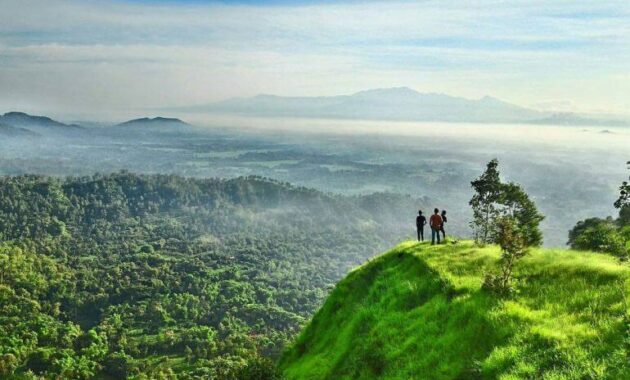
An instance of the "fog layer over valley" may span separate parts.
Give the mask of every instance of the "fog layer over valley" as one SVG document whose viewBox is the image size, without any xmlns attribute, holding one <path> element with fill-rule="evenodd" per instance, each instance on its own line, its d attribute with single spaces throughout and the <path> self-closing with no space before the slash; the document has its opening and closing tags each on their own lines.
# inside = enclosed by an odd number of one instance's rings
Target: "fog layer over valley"
<svg viewBox="0 0 630 380">
<path fill-rule="evenodd" d="M 39 119 L 32 129 L 22 120 L 19 131 L 12 129 L 0 139 L 0 174 L 90 175 L 96 172 L 105 173 L 127 170 L 140 173 L 165 173 L 183 176 L 232 178 L 249 175 L 259 175 L 332 193 L 351 195 L 385 192 L 403 194 L 426 199 L 426 206 L 449 210 L 448 232 L 468 237 L 470 181 L 481 173 L 486 162 L 495 157 L 499 159 L 504 179 L 521 183 L 547 217 L 543 224 L 546 245 L 563 246 L 566 242 L 567 232 L 577 221 L 590 216 L 604 217 L 613 213 L 612 205 L 620 179 L 624 178 L 625 164 L 630 153 L 630 133 L 627 129 L 611 127 L 557 127 L 548 125 L 416 123 L 363 121 L 228 118 L 195 116 L 187 120 L 196 127 L 170 119 L 140 119 L 130 123 L 104 127 L 43 125 Z M 416 210 L 408 209 L 399 215 L 398 237 L 411 237 L 415 233 L 413 220 Z"/>
</svg>

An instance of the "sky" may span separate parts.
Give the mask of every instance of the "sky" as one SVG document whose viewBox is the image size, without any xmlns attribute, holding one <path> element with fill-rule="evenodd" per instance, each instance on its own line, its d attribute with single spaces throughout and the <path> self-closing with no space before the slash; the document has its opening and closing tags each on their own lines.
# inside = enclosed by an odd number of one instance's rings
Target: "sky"
<svg viewBox="0 0 630 380">
<path fill-rule="evenodd" d="M 0 0 L 0 111 L 18 110 L 57 115 L 97 115 L 101 118 L 122 113 L 141 113 L 160 108 L 202 104 L 234 97 L 245 97 L 262 93 L 292 96 L 318 96 L 348 94 L 367 89 L 406 86 L 421 92 L 436 92 L 476 99 L 488 95 L 523 106 L 552 111 L 630 115 L 630 1 L 618 1 L 358 1 L 258 0 L 228 1 L 124 0 L 114 1 L 78 0 Z"/>
</svg>

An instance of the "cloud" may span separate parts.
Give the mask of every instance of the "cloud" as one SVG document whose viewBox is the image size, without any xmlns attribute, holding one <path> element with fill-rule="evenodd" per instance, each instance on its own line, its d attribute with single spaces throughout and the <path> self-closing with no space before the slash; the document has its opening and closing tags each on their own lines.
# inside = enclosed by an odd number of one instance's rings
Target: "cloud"
<svg viewBox="0 0 630 380">
<path fill-rule="evenodd" d="M 267 5 L 148 1 L 2 0 L 5 17 L 0 25 L 0 107 L 16 107 L 25 104 L 64 110 L 100 110 L 190 104 L 261 92 L 297 95 L 339 94 L 368 88 L 407 85 L 423 91 L 445 92 L 472 97 L 490 94 L 518 103 L 529 104 L 572 97 L 577 108 L 627 109 L 629 103 L 617 95 L 630 90 L 628 81 L 611 82 L 617 77 L 628 77 L 630 53 L 630 7 L 626 1 L 589 2 L 585 1 L 522 1 L 324 2 L 301 2 L 295 7 L 283 1 Z M 601 89 L 613 86 L 609 95 Z"/>
</svg>

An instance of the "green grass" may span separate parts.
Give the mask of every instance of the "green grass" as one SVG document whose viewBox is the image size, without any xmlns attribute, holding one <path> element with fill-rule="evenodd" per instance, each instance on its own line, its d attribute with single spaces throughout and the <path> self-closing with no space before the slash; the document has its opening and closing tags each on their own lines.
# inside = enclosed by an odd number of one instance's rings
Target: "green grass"
<svg viewBox="0 0 630 380">
<path fill-rule="evenodd" d="M 629 308 L 625 300 L 630 290 L 630 268 L 607 255 L 574 251 L 537 249 L 516 266 L 517 293 L 502 299 L 481 289 L 484 271 L 498 269 L 500 251 L 495 247 L 477 248 L 470 242 L 437 246 L 405 241 L 394 249 L 356 269 L 338 284 L 324 305 L 281 359 L 280 367 L 288 379 L 579 379 L 630 379 L 630 343 Z"/>
</svg>

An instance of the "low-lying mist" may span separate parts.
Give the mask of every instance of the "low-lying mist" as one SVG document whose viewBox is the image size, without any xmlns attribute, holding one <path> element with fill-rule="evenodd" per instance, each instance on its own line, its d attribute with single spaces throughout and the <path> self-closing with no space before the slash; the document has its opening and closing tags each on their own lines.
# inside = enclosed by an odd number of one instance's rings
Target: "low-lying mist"
<svg viewBox="0 0 630 380">
<path fill-rule="evenodd" d="M 613 215 L 618 184 L 627 176 L 625 163 L 630 157 L 630 130 L 622 128 L 500 124 L 460 124 L 264 118 L 209 117 L 197 114 L 182 117 L 199 128 L 189 130 L 126 130 L 106 128 L 90 128 L 78 135 L 51 135 L 23 138 L 4 138 L 0 143 L 0 174 L 11 175 L 32 173 L 55 175 L 87 175 L 97 172 L 105 173 L 126 170 L 142 173 L 169 173 L 183 176 L 232 178 L 247 175 L 260 175 L 329 192 L 348 195 L 387 192 L 408 194 L 415 198 L 427 197 L 429 206 L 448 210 L 450 231 L 462 235 L 468 234 L 470 181 L 479 175 L 488 160 L 498 158 L 504 179 L 522 184 L 546 216 L 543 226 L 546 246 L 564 246 L 568 231 L 577 221 L 588 217 Z M 410 237 L 414 234 L 413 218 L 417 210 L 410 210 L 399 219 L 410 222 L 408 230 L 402 232 Z"/>
</svg>

